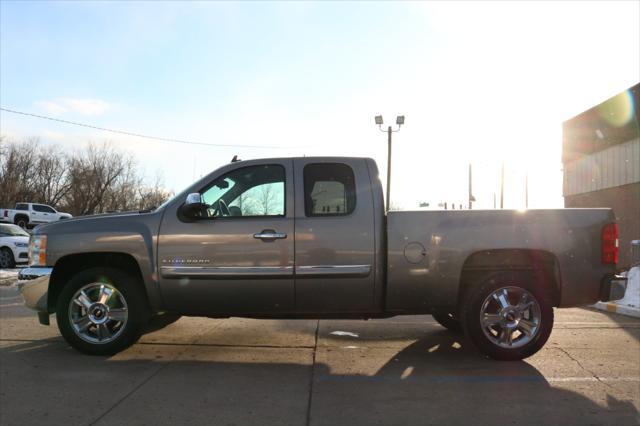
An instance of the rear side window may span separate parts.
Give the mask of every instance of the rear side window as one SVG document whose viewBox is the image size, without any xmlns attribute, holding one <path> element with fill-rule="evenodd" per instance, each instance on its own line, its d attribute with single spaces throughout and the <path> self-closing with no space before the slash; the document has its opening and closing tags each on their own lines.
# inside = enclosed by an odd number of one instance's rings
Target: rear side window
<svg viewBox="0 0 640 426">
<path fill-rule="evenodd" d="M 352 168 L 345 164 L 337 163 L 306 164 L 303 172 L 304 178 L 305 214 L 307 217 L 318 216 L 337 216 L 350 214 L 355 210 L 356 202 L 355 182 L 354 175 Z"/>
<path fill-rule="evenodd" d="M 28 208 L 27 204 L 23 203 L 17 203 L 15 209 L 18 210 L 28 210 Z"/>
</svg>

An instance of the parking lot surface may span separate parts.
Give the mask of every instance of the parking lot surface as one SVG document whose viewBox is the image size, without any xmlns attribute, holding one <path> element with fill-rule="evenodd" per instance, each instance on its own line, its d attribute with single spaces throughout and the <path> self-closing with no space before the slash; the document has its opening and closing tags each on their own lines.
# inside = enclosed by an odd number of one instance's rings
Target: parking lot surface
<svg viewBox="0 0 640 426">
<path fill-rule="evenodd" d="M 54 322 L 49 327 L 39 325 L 34 314 L 25 308 L 15 286 L 1 286 L 0 291 L 0 425 L 48 424 L 53 425 L 123 425 L 140 424 L 171 425 L 422 425 L 439 424 L 470 425 L 640 425 L 640 320 L 586 309 L 556 310 L 556 325 L 547 346 L 536 355 L 521 362 L 497 362 L 484 358 L 460 335 L 445 330 L 428 315 L 366 321 L 306 320 L 272 320 L 184 318 L 163 327 L 152 328 L 133 348 L 112 357 L 83 356 L 64 343 Z"/>
</svg>

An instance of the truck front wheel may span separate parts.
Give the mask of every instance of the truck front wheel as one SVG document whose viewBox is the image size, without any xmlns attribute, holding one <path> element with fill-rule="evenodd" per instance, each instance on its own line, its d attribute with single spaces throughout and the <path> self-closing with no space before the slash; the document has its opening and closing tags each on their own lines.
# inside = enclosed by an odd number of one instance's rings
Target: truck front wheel
<svg viewBox="0 0 640 426">
<path fill-rule="evenodd" d="M 519 360 L 531 356 L 543 347 L 552 332 L 554 318 L 552 304 L 543 283 L 535 279 L 532 275 L 517 273 L 503 273 L 490 278 L 469 294 L 462 311 L 462 321 L 465 332 L 478 348 L 482 352 L 492 358 L 500 360 Z"/>
<path fill-rule="evenodd" d="M 141 283 L 130 275 L 117 269 L 104 267 L 98 267 L 79 272 L 64 287 L 58 299 L 56 316 L 59 329 L 66 341 L 77 350 L 91 355 L 111 355 L 123 350 L 135 343 L 141 335 L 148 318 L 148 305 Z"/>
</svg>

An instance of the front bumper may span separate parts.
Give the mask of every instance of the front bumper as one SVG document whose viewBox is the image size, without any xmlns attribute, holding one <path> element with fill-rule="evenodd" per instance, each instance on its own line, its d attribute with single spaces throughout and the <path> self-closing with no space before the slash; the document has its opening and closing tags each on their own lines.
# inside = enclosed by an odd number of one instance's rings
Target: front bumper
<svg viewBox="0 0 640 426">
<path fill-rule="evenodd" d="M 34 310 L 38 313 L 38 317 L 41 324 L 49 325 L 48 296 L 49 281 L 53 268 L 45 267 L 30 267 L 21 270 L 19 273 L 19 280 L 21 280 L 19 287 L 25 301 L 25 305 L 29 308 Z"/>
<path fill-rule="evenodd" d="M 18 251 L 14 252 L 14 256 L 15 262 L 19 264 L 28 262 L 28 251 L 24 250 L 21 247 L 20 251 Z"/>
<path fill-rule="evenodd" d="M 611 274 L 604 277 L 601 285 L 600 298 L 601 302 L 607 302 L 612 301 L 619 300 L 624 298 L 627 286 L 627 277 L 616 275 Z"/>
</svg>

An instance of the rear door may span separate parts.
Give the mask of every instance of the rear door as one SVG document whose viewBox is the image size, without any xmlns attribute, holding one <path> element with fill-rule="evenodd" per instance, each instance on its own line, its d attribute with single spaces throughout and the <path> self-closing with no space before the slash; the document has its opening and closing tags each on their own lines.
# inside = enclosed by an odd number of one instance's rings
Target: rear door
<svg viewBox="0 0 640 426">
<path fill-rule="evenodd" d="M 50 222 L 49 215 L 50 217 L 49 211 L 49 207 L 44 205 L 36 204 L 32 204 L 31 218 L 31 222 L 36 223 Z"/>
<path fill-rule="evenodd" d="M 361 312 L 372 312 L 374 308 L 375 234 L 372 192 L 365 159 L 329 159 L 320 161 L 312 158 L 302 158 L 294 160 L 296 217 L 295 226 L 295 266 L 296 308 L 298 312 L 338 313 Z"/>
</svg>

